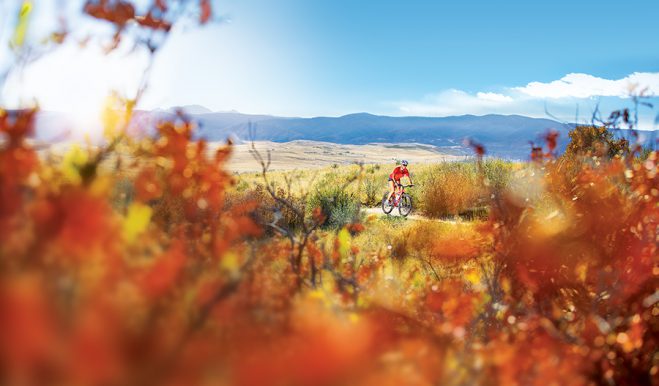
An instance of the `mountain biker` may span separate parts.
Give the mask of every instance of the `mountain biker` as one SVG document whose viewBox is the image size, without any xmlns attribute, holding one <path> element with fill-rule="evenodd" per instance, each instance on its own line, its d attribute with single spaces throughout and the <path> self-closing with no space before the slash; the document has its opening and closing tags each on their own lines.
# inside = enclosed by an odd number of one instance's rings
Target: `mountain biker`
<svg viewBox="0 0 659 386">
<path fill-rule="evenodd" d="M 395 188 L 401 186 L 400 180 L 403 176 L 407 176 L 410 182 L 410 185 L 413 185 L 409 172 L 407 168 L 408 164 L 408 160 L 402 160 L 400 166 L 397 166 L 389 176 L 388 181 L 389 190 L 389 194 L 387 197 L 387 201 L 390 200 L 395 191 Z"/>
</svg>

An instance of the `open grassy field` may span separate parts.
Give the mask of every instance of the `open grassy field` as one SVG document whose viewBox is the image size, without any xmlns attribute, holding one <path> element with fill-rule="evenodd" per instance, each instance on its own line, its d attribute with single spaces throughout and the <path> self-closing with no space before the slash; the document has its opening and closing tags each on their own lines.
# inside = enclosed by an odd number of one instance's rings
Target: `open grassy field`
<svg viewBox="0 0 659 386">
<path fill-rule="evenodd" d="M 296 141 L 281 143 L 260 141 L 255 143 L 256 148 L 263 153 L 270 151 L 272 155 L 271 170 L 285 170 L 319 168 L 335 165 L 347 165 L 361 162 L 367 164 L 394 164 L 396 160 L 406 159 L 413 163 L 428 163 L 461 160 L 465 161 L 466 157 L 439 153 L 434 146 L 419 144 L 386 144 L 346 145 L 323 142 L 305 141 Z M 234 144 L 233 152 L 228 164 L 229 169 L 238 173 L 260 171 L 260 166 L 249 152 L 251 143 Z M 215 144 L 212 148 L 220 144 Z"/>
<path fill-rule="evenodd" d="M 486 203 L 489 199 L 489 187 L 499 192 L 506 187 L 515 172 L 522 173 L 524 169 L 524 164 L 493 159 L 482 162 L 482 177 L 478 165 L 473 159 L 465 160 L 455 157 L 445 160 L 435 157 L 423 158 L 415 152 L 400 154 L 410 161 L 409 170 L 415 186 L 407 189 L 413 200 L 416 214 L 435 218 L 457 216 L 486 215 Z M 395 160 L 381 163 L 371 162 L 372 158 L 362 158 L 363 165 L 334 163 L 330 167 L 314 164 L 308 168 L 296 168 L 267 171 L 268 183 L 276 188 L 285 190 L 295 196 L 327 194 L 340 190 L 351 197 L 356 203 L 368 208 L 379 207 L 383 194 L 387 192 L 387 178 L 396 165 Z M 265 183 L 261 171 L 234 173 L 237 183 L 233 191 L 244 194 Z M 270 156 L 273 161 L 285 156 L 273 151 Z"/>
</svg>

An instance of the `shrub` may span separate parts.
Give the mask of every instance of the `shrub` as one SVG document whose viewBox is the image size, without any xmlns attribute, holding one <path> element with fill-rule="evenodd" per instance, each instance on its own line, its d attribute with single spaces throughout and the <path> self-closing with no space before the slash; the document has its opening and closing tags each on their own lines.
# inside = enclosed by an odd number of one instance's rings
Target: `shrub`
<svg viewBox="0 0 659 386">
<path fill-rule="evenodd" d="M 255 202 L 256 206 L 252 214 L 254 218 L 259 224 L 266 225 L 272 223 L 286 229 L 295 230 L 300 228 L 304 219 L 288 207 L 276 202 L 266 190 L 262 184 L 256 184 L 255 186 L 241 190 L 232 191 L 227 193 L 226 202 L 229 208 Z M 278 189 L 277 192 L 281 197 L 287 197 L 287 201 L 302 212 L 304 209 L 304 201 L 298 196 L 284 194 L 282 189 Z M 272 234 L 272 228 L 266 227 L 263 228 Z"/>
<path fill-rule="evenodd" d="M 383 192 L 385 191 L 385 181 L 387 180 L 377 175 L 368 174 L 364 176 L 362 185 L 363 189 L 363 193 L 361 195 L 362 199 L 361 202 L 365 205 L 371 207 L 379 205 L 381 201 Z"/>
<path fill-rule="evenodd" d="M 333 185 L 318 188 L 310 197 L 308 205 L 309 208 L 320 208 L 322 212 L 326 217 L 323 227 L 335 229 L 339 228 L 357 219 L 359 215 L 359 201 L 355 196 L 339 186 Z"/>
<path fill-rule="evenodd" d="M 481 165 L 482 169 L 482 176 L 477 164 L 464 162 L 450 162 L 433 165 L 419 173 L 414 179 L 420 188 L 411 189 L 410 193 L 426 215 L 436 218 L 459 215 L 466 216 L 470 218 L 486 216 L 491 194 L 499 194 L 510 184 L 515 164 L 510 162 L 497 159 L 485 160 Z"/>
<path fill-rule="evenodd" d="M 485 193 L 483 189 L 474 164 L 453 162 L 455 163 L 442 163 L 437 165 L 430 170 L 423 184 L 419 202 L 423 211 L 430 217 L 441 217 L 449 215 L 457 215 L 475 207 L 482 205 Z"/>
<path fill-rule="evenodd" d="M 514 163 L 498 159 L 489 159 L 482 163 L 483 171 L 485 179 L 484 183 L 493 194 L 499 194 L 508 187 L 513 176 L 513 172 L 516 167 Z M 522 166 L 518 164 L 517 166 Z"/>
<path fill-rule="evenodd" d="M 614 139 L 613 133 L 603 126 L 578 125 L 569 134 L 570 140 L 563 157 L 586 156 L 595 156 L 612 158 L 616 155 L 622 155 L 629 152 L 629 142 L 625 139 Z"/>
</svg>

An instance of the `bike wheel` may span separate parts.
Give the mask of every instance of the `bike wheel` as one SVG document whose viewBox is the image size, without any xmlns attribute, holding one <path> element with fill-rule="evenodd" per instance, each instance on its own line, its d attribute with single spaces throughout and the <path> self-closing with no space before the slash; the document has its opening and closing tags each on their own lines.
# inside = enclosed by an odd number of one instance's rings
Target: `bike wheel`
<svg viewBox="0 0 659 386">
<path fill-rule="evenodd" d="M 411 212 L 413 207 L 412 200 L 411 196 L 410 196 L 406 193 L 402 195 L 400 204 L 399 205 L 399 211 L 400 215 L 406 217 Z"/>
<path fill-rule="evenodd" d="M 385 214 L 389 214 L 391 213 L 393 209 L 393 205 L 391 201 L 387 200 L 388 194 L 389 193 L 385 193 L 382 199 L 382 209 Z"/>
</svg>

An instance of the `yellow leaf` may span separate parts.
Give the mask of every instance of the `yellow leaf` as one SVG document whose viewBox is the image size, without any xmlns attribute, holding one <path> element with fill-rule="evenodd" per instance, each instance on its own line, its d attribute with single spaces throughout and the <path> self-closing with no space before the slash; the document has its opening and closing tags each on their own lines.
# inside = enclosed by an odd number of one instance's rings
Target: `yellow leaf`
<svg viewBox="0 0 659 386">
<path fill-rule="evenodd" d="M 342 259 L 343 259 L 347 258 L 350 248 L 351 236 L 348 230 L 344 227 L 339 233 L 338 235 L 339 249 L 339 253 Z"/>
<path fill-rule="evenodd" d="M 88 153 L 83 150 L 77 145 L 72 145 L 70 149 L 66 153 L 63 158 L 60 167 L 65 179 L 74 183 L 81 183 L 80 169 L 88 162 Z"/>
<path fill-rule="evenodd" d="M 473 285 L 479 285 L 481 282 L 481 277 L 480 272 L 475 268 L 471 268 L 465 275 L 465 279 Z"/>
<path fill-rule="evenodd" d="M 326 297 L 324 292 L 318 289 L 316 289 L 308 292 L 308 296 L 313 299 L 325 299 L 325 297 Z"/>
<path fill-rule="evenodd" d="M 240 268 L 240 264 L 238 256 L 236 253 L 229 251 L 224 254 L 220 263 L 220 267 L 228 272 L 232 276 L 237 275 Z"/>
<path fill-rule="evenodd" d="M 123 235 L 125 240 L 132 243 L 136 238 L 146 230 L 151 219 L 152 211 L 151 207 L 140 203 L 134 203 L 129 206 L 127 214 L 123 224 Z"/>
<path fill-rule="evenodd" d="M 332 303 L 332 299 L 328 294 L 333 292 L 334 288 L 328 289 L 329 288 L 322 289 L 324 288 L 318 288 L 307 293 L 308 298 L 313 300 L 326 307 L 331 307 Z M 332 282 L 330 279 L 326 282 Z M 325 280 L 322 285 L 325 286 Z M 333 285 L 335 283 L 330 283 Z"/>
<path fill-rule="evenodd" d="M 21 6 L 19 13 L 18 22 L 15 29 L 11 44 L 14 48 L 18 48 L 23 46 L 27 32 L 29 19 L 32 9 L 32 2 L 28 0 L 24 0 Z"/>
<path fill-rule="evenodd" d="M 103 124 L 105 137 L 109 140 L 113 140 L 118 136 L 122 134 L 131 118 L 134 105 L 134 101 L 123 98 L 115 92 L 112 92 L 106 99 L 101 116 Z"/>
</svg>

